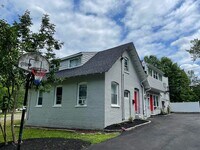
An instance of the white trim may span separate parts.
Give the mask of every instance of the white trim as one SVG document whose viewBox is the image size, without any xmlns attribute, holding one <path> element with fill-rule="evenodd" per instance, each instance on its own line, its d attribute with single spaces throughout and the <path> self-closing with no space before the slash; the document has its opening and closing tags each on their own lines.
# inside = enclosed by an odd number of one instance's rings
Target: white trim
<svg viewBox="0 0 200 150">
<path fill-rule="evenodd" d="M 124 71 L 125 73 L 129 73 L 129 58 L 128 57 L 124 57 Z M 125 63 L 127 60 L 127 67 L 125 67 Z M 126 71 L 126 69 L 127 69 L 127 70 Z"/>
<path fill-rule="evenodd" d="M 111 94 L 110 92 L 111 98 L 111 107 L 120 107 L 119 102 L 119 84 L 117 82 L 113 81 L 111 81 Z M 113 104 L 112 101 L 112 84 L 115 84 L 117 89 L 116 88 L 117 92 L 117 94 L 116 92 L 117 96 L 117 104 Z"/>
<path fill-rule="evenodd" d="M 82 61 L 82 57 L 80 56 L 76 56 L 78 57 L 74 57 L 68 60 L 68 68 L 70 69 L 78 67 L 82 65 L 81 63 Z M 76 65 L 77 66 L 72 66 L 71 68 L 70 64 L 71 66 L 71 61 L 76 60 L 76 59 L 80 59 L 80 64 Z"/>
<path fill-rule="evenodd" d="M 111 107 L 114 108 L 120 108 L 120 105 L 117 105 L 111 104 Z"/>
<path fill-rule="evenodd" d="M 53 107 L 61 107 L 62 106 L 63 94 L 63 86 L 61 85 L 59 85 L 55 87 L 54 92 L 54 102 Z M 57 99 L 56 98 L 57 88 L 60 87 L 62 88 L 62 98 L 61 96 L 62 100 L 61 98 L 61 104 L 56 104 Z"/>
<path fill-rule="evenodd" d="M 43 103 L 43 92 L 41 90 L 42 94 L 42 104 L 40 105 L 38 105 L 39 96 L 40 92 L 40 90 L 37 91 L 36 103 L 35 107 L 42 107 Z"/>
<path fill-rule="evenodd" d="M 86 105 L 76 105 L 75 108 L 86 108 L 88 106 Z"/>
<path fill-rule="evenodd" d="M 77 91 L 77 95 L 76 106 L 74 107 L 87 107 L 87 103 L 88 91 L 88 87 L 87 82 L 82 82 L 78 83 L 77 89 L 78 87 Z M 79 96 L 79 89 L 80 85 L 86 85 L 87 89 L 86 91 L 87 95 L 86 93 L 86 99 L 84 99 L 85 103 L 82 105 L 79 104 L 79 99 L 80 101 Z"/>
</svg>

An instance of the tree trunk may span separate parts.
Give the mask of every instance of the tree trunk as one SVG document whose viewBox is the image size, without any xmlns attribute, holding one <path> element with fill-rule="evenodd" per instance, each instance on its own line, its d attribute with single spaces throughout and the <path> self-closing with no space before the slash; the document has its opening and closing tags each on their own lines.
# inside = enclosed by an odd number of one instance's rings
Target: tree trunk
<svg viewBox="0 0 200 150">
<path fill-rule="evenodd" d="M 4 142 L 6 146 L 7 144 L 7 108 L 4 113 L 4 130 L 3 128 L 4 132 Z"/>
<path fill-rule="evenodd" d="M 1 121 L 0 122 L 0 127 L 4 141 L 6 141 L 6 140 L 3 128 Z M 0 117 L 0 119 L 1 119 L 1 118 Z"/>
<path fill-rule="evenodd" d="M 12 138 L 14 143 L 17 143 L 16 138 L 14 127 L 14 116 L 16 108 L 16 107 L 18 96 L 17 92 L 18 93 L 19 92 L 19 88 L 17 85 L 17 89 L 15 91 L 13 97 L 14 95 L 13 100 L 13 107 L 11 115 L 11 128 Z"/>
</svg>

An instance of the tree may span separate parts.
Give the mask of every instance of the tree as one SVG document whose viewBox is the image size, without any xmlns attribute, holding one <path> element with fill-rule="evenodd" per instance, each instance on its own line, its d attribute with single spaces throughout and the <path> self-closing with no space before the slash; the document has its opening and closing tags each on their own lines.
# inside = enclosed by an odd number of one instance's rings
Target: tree
<svg viewBox="0 0 200 150">
<path fill-rule="evenodd" d="M 55 58 L 55 50 L 59 50 L 62 47 L 63 43 L 58 40 L 54 38 L 55 30 L 55 25 L 51 23 L 48 15 L 45 15 L 42 17 L 41 26 L 38 32 L 33 33 L 30 29 L 32 25 L 32 20 L 30 17 L 30 12 L 26 11 L 22 16 L 19 16 L 19 21 L 17 22 L 15 21 L 12 25 L 8 24 L 5 20 L 0 20 L 0 54 L 1 52 L 0 59 L 0 81 L 3 87 L 6 88 L 7 104 L 6 112 L 8 109 L 12 109 L 11 122 L 11 128 L 13 137 L 13 141 L 15 142 L 14 127 L 14 113 L 16 108 L 17 102 L 18 97 L 19 97 L 18 93 L 19 93 L 21 87 L 25 81 L 24 72 L 17 67 L 19 57 L 23 54 L 27 52 L 37 52 L 46 57 L 49 62 L 55 66 L 47 76 L 47 81 L 55 80 L 54 72 L 58 69 L 59 64 L 59 60 Z M 7 142 L 5 135 L 5 143 Z M 2 131 L 6 132 L 6 130 Z"/>
<path fill-rule="evenodd" d="M 190 49 L 188 50 L 187 50 L 192 56 L 193 60 L 197 60 L 195 59 L 200 58 L 200 40 L 199 39 L 195 39 L 189 42 L 192 44 L 192 45 Z"/>
<path fill-rule="evenodd" d="M 170 100 L 173 102 L 192 101 L 193 101 L 196 99 L 196 95 L 195 94 L 190 88 L 190 81 L 187 75 L 184 70 L 181 69 L 177 64 L 178 63 L 173 63 L 172 60 L 166 57 L 161 57 L 163 58 L 159 59 L 155 56 L 145 56 L 145 58 L 144 60 L 148 63 L 152 64 L 156 64 L 156 67 L 165 73 L 165 76 L 167 76 L 169 80 L 169 84 Z"/>
</svg>

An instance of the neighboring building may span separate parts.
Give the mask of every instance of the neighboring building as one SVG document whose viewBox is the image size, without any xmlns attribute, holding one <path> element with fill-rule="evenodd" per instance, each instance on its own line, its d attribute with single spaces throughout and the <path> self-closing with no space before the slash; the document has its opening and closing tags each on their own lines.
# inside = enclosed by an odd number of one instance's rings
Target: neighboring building
<svg viewBox="0 0 200 150">
<path fill-rule="evenodd" d="M 133 118 L 144 118 L 148 117 L 147 106 L 147 90 L 150 94 L 154 92 L 160 96 L 159 86 L 156 92 L 151 85 L 151 82 L 147 82 L 147 75 L 144 70 L 134 46 L 133 43 L 128 43 L 123 45 L 99 52 L 82 52 L 60 59 L 62 60 L 60 69 L 56 74 L 56 76 L 64 80 L 61 84 L 52 84 L 52 88 L 50 92 L 44 93 L 40 91 L 30 90 L 29 95 L 30 101 L 29 101 L 26 125 L 47 127 L 68 128 L 97 129 L 102 129 L 109 125 L 127 120 L 131 117 Z"/>
<path fill-rule="evenodd" d="M 147 78 L 150 85 L 150 88 L 146 94 L 148 101 L 147 99 L 146 107 L 147 117 L 149 117 L 151 115 L 156 115 L 161 113 L 161 110 L 166 113 L 167 113 L 170 102 L 169 100 L 168 81 L 168 77 L 164 77 L 164 72 L 163 72 L 152 65 L 147 63 L 143 61 L 142 63 L 145 72 L 148 76 Z"/>
</svg>

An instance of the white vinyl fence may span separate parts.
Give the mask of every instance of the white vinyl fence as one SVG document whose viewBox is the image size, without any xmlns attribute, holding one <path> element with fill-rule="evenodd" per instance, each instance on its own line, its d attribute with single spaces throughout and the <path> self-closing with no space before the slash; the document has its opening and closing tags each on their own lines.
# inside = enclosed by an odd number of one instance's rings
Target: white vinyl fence
<svg viewBox="0 0 200 150">
<path fill-rule="evenodd" d="M 171 112 L 200 112 L 200 102 L 181 102 L 177 103 L 170 103 L 170 108 Z"/>
</svg>

